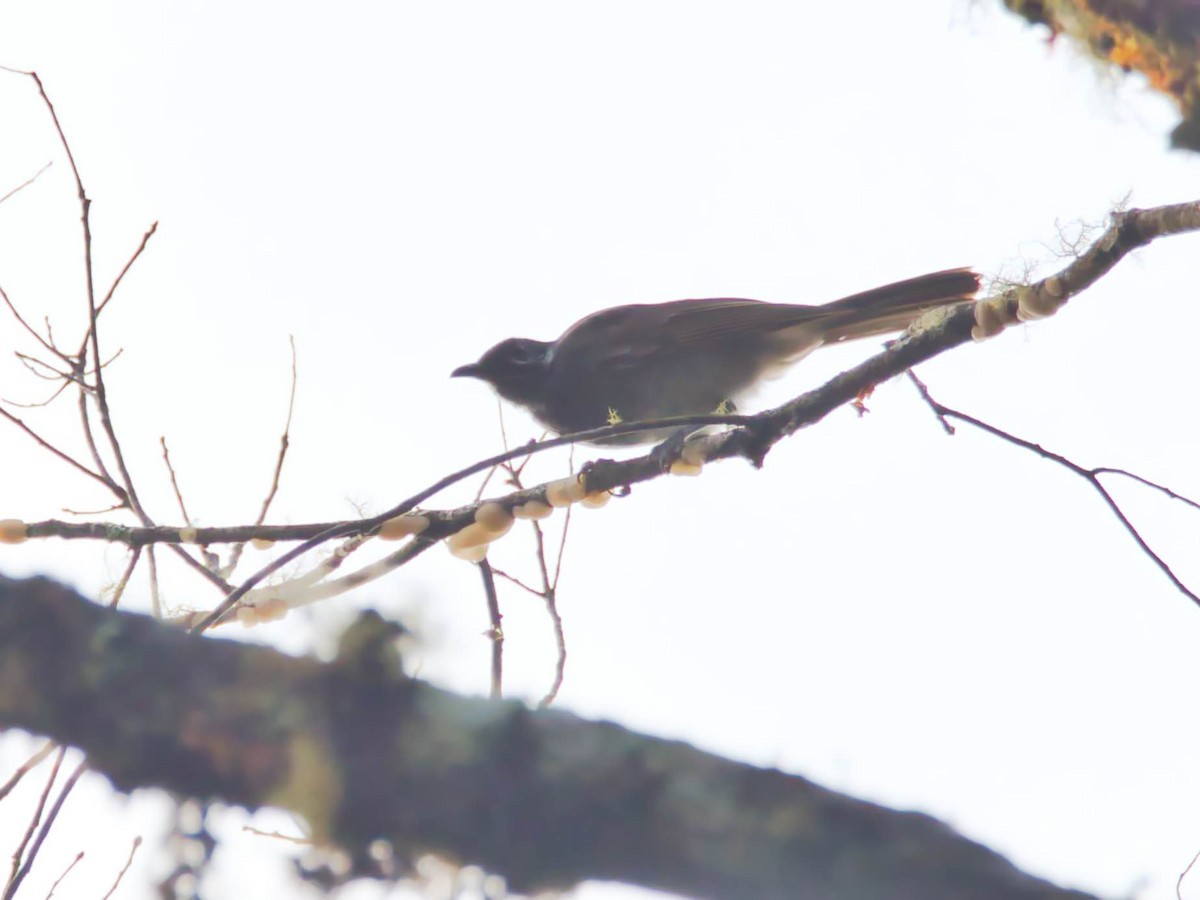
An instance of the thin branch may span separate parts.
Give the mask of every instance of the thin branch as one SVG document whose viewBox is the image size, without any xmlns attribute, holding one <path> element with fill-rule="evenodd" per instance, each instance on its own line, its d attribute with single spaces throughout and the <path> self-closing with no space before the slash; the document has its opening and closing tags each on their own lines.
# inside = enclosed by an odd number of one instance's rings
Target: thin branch
<svg viewBox="0 0 1200 900">
<path fill-rule="evenodd" d="M 103 427 L 121 477 L 121 485 L 132 510 L 142 519 L 144 525 L 152 524 L 141 505 L 113 426 L 102 370 L 97 325 L 99 310 L 96 300 L 90 219 L 91 200 L 86 193 L 76 161 L 56 110 L 45 89 L 42 81 L 36 71 L 29 71 L 28 75 L 33 81 L 50 115 L 56 132 L 70 165 L 76 188 L 80 209 L 84 258 L 84 268 L 89 329 L 84 341 L 90 344 L 91 354 L 96 363 L 92 388 Z M 132 259 L 137 258 L 149 237 L 155 231 L 152 226 Z M 82 350 L 77 356 L 81 362 L 87 355 Z M 117 281 L 124 275 L 124 268 Z M 80 372 L 87 370 L 81 365 Z"/>
<path fill-rule="evenodd" d="M 67 779 L 54 803 L 51 807 L 20 869 L 6 887 L 2 900 L 12 900 L 21 883 L 28 874 L 64 803 L 86 768 L 86 763 L 82 761 Z"/>
<path fill-rule="evenodd" d="M 127 273 L 144 251 L 150 238 L 156 233 L 158 222 L 154 222 L 143 235 L 140 244 L 124 265 L 96 310 L 97 316 L 102 312 L 114 295 L 118 287 Z"/>
<path fill-rule="evenodd" d="M 0 786 L 0 801 L 4 800 L 27 774 L 43 762 L 57 746 L 54 742 L 48 742 L 37 751 L 24 763 L 19 766 L 5 783 Z"/>
<path fill-rule="evenodd" d="M 312 847 L 315 841 L 310 837 L 298 836 L 285 834 L 277 830 L 273 831 L 266 831 L 250 825 L 242 825 L 242 832 L 270 839 L 277 840 L 301 846 Z"/>
<path fill-rule="evenodd" d="M 1102 474 L 1110 474 L 1122 476 L 1138 482 L 1147 487 L 1164 494 L 1170 499 L 1179 501 L 1200 511 L 1200 503 L 1178 493 L 1163 485 L 1131 472 L 1124 469 L 1108 467 L 1099 467 L 1090 471 L 1098 476 Z"/>
<path fill-rule="evenodd" d="M 491 665 L 491 682 L 490 695 L 494 700 L 502 697 L 503 652 L 504 636 L 502 625 L 502 617 L 491 566 L 485 556 L 478 564 L 483 583 L 490 623 L 489 629 L 485 634 L 492 642 Z"/>
<path fill-rule="evenodd" d="M 65 363 L 70 364 L 72 359 L 55 347 L 52 340 L 44 338 L 24 319 L 2 287 L 0 287 L 0 297 L 18 322 L 44 349 L 58 357 Z"/>
<path fill-rule="evenodd" d="M 556 698 L 564 680 L 567 652 L 562 618 L 557 607 L 557 590 L 558 568 L 561 564 L 563 548 L 565 544 L 570 521 L 571 508 L 569 506 L 559 544 L 559 552 L 554 579 L 550 579 L 545 558 L 545 543 L 543 530 L 537 521 L 533 522 L 537 547 L 537 556 L 543 587 L 541 594 L 547 612 L 551 620 L 557 651 L 554 678 L 550 687 L 539 703 L 539 707 L 548 707 Z"/>
<path fill-rule="evenodd" d="M 557 649 L 555 678 L 550 689 L 540 702 L 540 706 L 547 707 L 555 700 L 564 680 L 567 652 L 563 622 L 557 606 L 557 590 L 561 575 L 563 562 L 574 506 L 567 508 L 559 540 L 553 577 L 548 576 L 543 554 L 539 552 L 544 589 L 544 598 L 547 611 L 551 618 Z M 535 520 L 540 551 L 540 546 L 542 539 L 540 527 Z M 570 458 L 571 471 L 574 471 L 574 447 L 572 447 Z"/>
<path fill-rule="evenodd" d="M 171 461 L 168 446 L 164 436 L 160 436 L 160 445 L 162 449 L 162 456 L 169 475 L 169 479 L 181 513 L 183 521 L 187 524 L 191 524 L 192 519 L 187 510 L 178 482 L 176 472 Z"/>
<path fill-rule="evenodd" d="M 160 436 L 160 443 L 162 448 L 164 461 L 168 471 L 171 484 L 184 521 L 190 525 L 192 520 L 187 510 L 177 479 L 177 475 L 170 458 L 168 447 L 164 436 Z M 210 551 L 206 545 L 201 544 L 199 550 L 205 568 L 214 573 L 220 573 L 220 560 L 216 553 Z"/>
<path fill-rule="evenodd" d="M 1180 874 L 1177 880 L 1176 887 L 1176 892 L 1177 900 L 1183 900 L 1181 891 L 1183 881 L 1200 858 L 1200 851 L 1198 851 Z"/>
<path fill-rule="evenodd" d="M 1163 492 L 1176 499 L 1186 500 L 1167 488 L 1122 470 L 1115 470 L 1107 467 L 1087 468 L 1066 457 L 960 411 L 946 406 L 933 398 L 925 384 L 913 375 L 913 380 L 924 400 L 940 419 L 953 418 L 1033 453 L 1042 458 L 1060 465 L 1083 479 L 1099 494 L 1116 518 L 1139 547 L 1182 594 L 1200 607 L 1200 597 L 1185 585 L 1164 559 L 1153 550 L 1102 483 L 1099 476 L 1105 473 L 1120 474 L 1134 479 Z M 1187 500 L 1190 505 L 1200 510 L 1200 504 Z"/>
<path fill-rule="evenodd" d="M 286 418 L 270 486 L 254 524 L 259 527 L 264 523 L 271 505 L 278 491 L 285 458 L 290 445 L 290 431 L 293 415 L 298 377 L 297 360 L 294 336 L 288 336 L 291 352 L 291 383 Z M 232 574 L 237 568 L 245 547 L 245 542 L 238 542 L 232 547 L 226 574 Z"/>
<path fill-rule="evenodd" d="M 113 593 L 108 605 L 110 609 L 117 607 L 120 602 L 140 559 L 142 548 L 140 547 L 133 548 L 125 570 L 114 588 Z"/>
<path fill-rule="evenodd" d="M 557 565 L 554 579 L 550 578 L 546 558 L 546 543 L 544 530 L 538 520 L 530 520 L 535 536 L 535 557 L 537 561 L 542 584 L 541 590 L 531 591 L 541 598 L 551 621 L 557 652 L 554 678 L 550 687 L 539 703 L 542 708 L 549 706 L 557 696 L 564 679 L 567 654 L 563 621 L 558 611 L 556 589 L 559 571 L 570 523 L 571 507 L 568 506 L 562 532 L 559 541 Z M 507 473 L 509 484 L 519 489 L 524 488 L 521 475 L 530 457 L 526 456 L 518 468 L 510 462 L 501 465 Z M 569 459 L 571 472 L 574 473 L 574 448 L 572 447 Z M 517 583 L 529 590 L 527 586 L 518 581 Z M 507 447 L 507 435 L 504 440 Z"/>
<path fill-rule="evenodd" d="M 43 165 L 38 171 L 21 183 L 0 197 L 0 204 L 2 204 L 27 187 L 31 185 L 45 172 L 52 166 L 54 160 L 50 160 Z"/>
<path fill-rule="evenodd" d="M 60 748 L 24 834 L 12 856 L 10 872 L 3 896 L 3 900 L 11 900 L 24 877 L 32 861 L 32 856 L 37 852 L 37 845 L 26 855 L 43 815 L 66 752 L 65 746 Z"/>
<path fill-rule="evenodd" d="M 123 867 L 118 874 L 113 885 L 110 889 L 101 900 L 108 900 L 113 896 L 132 864 L 135 855 L 142 843 L 142 837 L 139 835 L 134 838 L 128 857 Z"/>
<path fill-rule="evenodd" d="M 73 377 L 68 373 L 60 371 L 50 364 L 33 356 L 18 351 L 13 354 L 33 376 L 43 380 L 52 381 L 64 381 L 69 383 Z"/>
<path fill-rule="evenodd" d="M 0 398 L 0 402 L 17 408 L 26 409 L 33 409 L 42 408 L 48 406 L 70 386 L 71 382 L 64 379 L 49 397 L 41 401 L 25 403 Z"/>
<path fill-rule="evenodd" d="M 62 511 L 67 514 L 75 516 L 83 516 L 100 515 L 127 509 L 125 505 L 117 503 L 102 508 L 92 509 L 81 509 L 69 507 L 63 507 Z"/>
<path fill-rule="evenodd" d="M 78 401 L 78 408 L 81 424 L 81 429 L 87 446 L 98 471 L 102 474 L 106 484 L 112 492 L 116 495 L 122 506 L 129 507 L 128 497 L 125 491 L 111 476 L 101 455 L 92 430 L 88 405 L 89 389 L 80 374 Z M 81 359 L 78 364 L 79 371 L 84 367 Z"/>
<path fill-rule="evenodd" d="M 326 570 L 326 562 L 308 576 L 281 584 L 246 591 L 235 603 L 248 607 L 257 607 L 273 604 L 281 604 L 288 609 L 294 609 L 343 594 L 384 576 L 407 563 L 432 547 L 435 543 L 418 537 L 409 541 L 392 554 L 340 579 L 319 583 L 311 576 Z M 194 632 L 233 620 L 226 611 L 217 615 L 217 611 L 189 614 L 171 619 L 177 624 Z"/>
<path fill-rule="evenodd" d="M 35 432 L 20 419 L 0 407 L 0 416 L 7 419 L 23 431 L 44 449 L 87 476 L 99 482 L 107 488 L 111 489 L 114 485 L 105 475 L 92 471 L 69 455 L 51 444 Z"/>
<path fill-rule="evenodd" d="M 528 593 L 539 598 L 543 598 L 543 592 L 539 589 L 532 586 L 526 583 L 519 578 L 505 571 L 493 566 L 492 569 L 493 574 L 524 590 Z"/>
<path fill-rule="evenodd" d="M 84 851 L 79 851 L 71 862 L 55 881 L 52 885 L 45 899 L 50 900 L 61 883 L 74 868 L 85 856 Z"/>
<path fill-rule="evenodd" d="M 163 615 L 159 586 L 159 582 L 155 552 L 155 548 L 152 546 L 147 549 L 148 577 L 150 596 L 150 615 L 156 619 L 161 619 Z"/>
</svg>

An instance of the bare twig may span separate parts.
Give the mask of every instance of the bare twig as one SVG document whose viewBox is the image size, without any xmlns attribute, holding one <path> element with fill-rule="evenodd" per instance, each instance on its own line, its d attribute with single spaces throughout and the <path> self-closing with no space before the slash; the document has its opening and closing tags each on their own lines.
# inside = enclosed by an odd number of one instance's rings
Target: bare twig
<svg viewBox="0 0 1200 900">
<path fill-rule="evenodd" d="M 537 521 L 533 522 L 537 547 L 537 556 L 543 587 L 541 594 L 546 609 L 551 621 L 556 644 L 557 653 L 554 679 L 549 689 L 539 703 L 539 707 L 547 707 L 554 701 L 564 680 L 567 652 L 562 618 L 557 607 L 557 590 L 558 568 L 561 564 L 562 551 L 565 546 L 570 520 L 571 507 L 567 507 L 567 515 L 559 542 L 559 554 L 554 578 L 550 579 L 545 557 L 545 544 L 543 530 Z"/>
<path fill-rule="evenodd" d="M 67 514 L 77 516 L 83 516 L 100 515 L 115 512 L 127 508 L 124 504 L 114 503 L 102 508 L 90 509 L 82 509 L 70 507 L 65 507 L 61 510 Z"/>
<path fill-rule="evenodd" d="M 1183 881 L 1200 858 L 1200 851 L 1198 851 L 1180 874 L 1177 880 L 1176 887 L 1176 892 L 1177 900 L 1183 900 L 1181 891 Z"/>
<path fill-rule="evenodd" d="M 273 831 L 266 831 L 250 825 L 243 825 L 241 831 L 259 836 L 286 842 L 302 846 L 313 846 L 314 842 L 312 838 L 285 834 L 277 830 Z"/>
<path fill-rule="evenodd" d="M 140 547 L 133 548 L 125 570 L 113 590 L 113 595 L 109 602 L 109 608 L 115 608 L 120 602 L 140 559 L 142 548 Z"/>
<path fill-rule="evenodd" d="M 30 870 L 63 805 L 86 768 L 86 763 L 81 762 L 64 783 L 54 803 L 50 808 L 34 841 L 19 870 L 6 886 L 2 900 L 12 900 L 22 882 Z M 55 773 L 61 760 L 61 755 L 55 767 Z M 42 807 L 39 803 L 39 815 Z"/>
<path fill-rule="evenodd" d="M 151 615 L 156 619 L 162 619 L 162 609 L 159 585 L 155 548 L 152 546 L 147 549 L 148 577 L 149 583 Z"/>
<path fill-rule="evenodd" d="M 0 407 L 0 415 L 18 427 L 43 448 L 82 473 L 109 488 L 113 486 L 111 480 L 104 475 L 91 470 L 68 454 L 54 446 L 44 439 L 17 417 Z"/>
<path fill-rule="evenodd" d="M 160 436 L 160 445 L 162 449 L 162 457 L 169 474 L 169 479 L 181 513 L 183 522 L 190 525 L 192 520 L 187 510 L 178 482 L 176 472 L 171 461 L 168 446 L 164 436 Z"/>
<path fill-rule="evenodd" d="M 262 601 L 281 602 L 291 609 L 321 601 L 347 592 L 386 575 L 425 552 L 436 543 L 418 536 L 406 543 L 394 553 L 342 578 L 322 583 L 313 575 L 327 571 L 329 567 L 326 560 L 315 572 L 294 581 L 244 592 L 238 595 L 233 604 L 223 601 L 224 610 L 219 609 L 205 614 L 193 614 L 178 618 L 178 623 L 195 633 L 229 620 L 227 612 L 240 602 L 256 607 Z"/>
<path fill-rule="evenodd" d="M 66 751 L 65 746 L 60 748 L 24 834 L 12 856 L 9 878 L 6 883 L 3 900 L 11 900 L 32 861 L 31 857 L 36 851 L 36 844 L 27 856 L 26 852 L 34 838 L 62 764 Z"/>
<path fill-rule="evenodd" d="M 502 696 L 503 649 L 504 637 L 502 626 L 502 617 L 491 566 L 485 556 L 478 564 L 483 583 L 489 616 L 490 626 L 485 634 L 492 641 L 491 668 L 491 681 L 490 696 L 496 700 Z"/>
<path fill-rule="evenodd" d="M 81 385 L 86 384 L 88 347 L 95 365 L 90 392 L 95 401 L 103 430 L 121 478 L 119 485 L 111 478 L 95 444 L 86 409 L 86 389 L 81 390 L 82 420 L 85 436 L 99 471 L 107 478 L 109 487 L 138 517 L 144 526 L 151 527 L 154 523 L 140 502 L 112 421 L 103 374 L 103 357 L 100 351 L 97 321 L 102 306 L 107 303 L 134 261 L 139 257 L 156 229 L 155 224 L 144 234 L 141 242 L 115 280 L 109 292 L 99 305 L 96 300 L 90 217 L 91 201 L 87 194 L 72 150 L 56 111 L 38 74 L 34 70 L 23 73 L 32 79 L 50 116 L 71 168 L 80 205 L 88 320 L 88 330 L 75 361 L 75 373 Z M 187 564 L 223 590 L 231 588 L 219 576 L 178 546 L 171 546 L 172 551 Z"/>
<path fill-rule="evenodd" d="M 78 406 L 82 432 L 87 446 L 98 471 L 102 474 L 108 487 L 117 497 L 123 506 L 129 506 L 129 501 L 126 492 L 111 476 L 96 443 L 91 425 L 88 403 L 89 389 L 82 373 L 85 364 L 80 360 L 77 364 L 77 383 L 80 388 L 78 396 Z"/>
<path fill-rule="evenodd" d="M 115 292 L 125 276 L 144 251 L 150 238 L 156 233 L 158 223 L 154 222 L 143 235 L 139 245 L 125 263 L 102 300 L 96 310 L 97 316 L 101 313 L 113 297 Z"/>
<path fill-rule="evenodd" d="M 271 483 L 267 494 L 262 504 L 254 525 L 259 526 L 264 523 L 268 512 L 279 488 L 281 474 L 287 452 L 290 445 L 290 429 L 293 416 L 298 376 L 297 361 L 294 336 L 288 336 L 291 352 L 291 383 L 286 417 Z M 245 548 L 245 542 L 238 542 L 232 547 L 226 572 L 228 576 L 235 572 Z"/>
<path fill-rule="evenodd" d="M 62 381 L 69 384 L 73 376 L 67 372 L 60 371 L 50 364 L 36 357 L 20 352 L 15 352 L 15 356 L 34 377 L 48 381 Z"/>
<path fill-rule="evenodd" d="M 543 596 L 541 589 L 531 586 L 512 574 L 493 566 L 492 569 L 493 574 L 509 582 L 522 589 L 530 594 L 539 598 Z"/>
<path fill-rule="evenodd" d="M 1124 469 L 1107 467 L 1099 467 L 1091 470 L 1095 475 L 1110 474 L 1126 477 L 1163 494 L 1173 500 L 1177 500 L 1200 511 L 1200 503 L 1178 493 L 1163 485 L 1131 472 Z"/>
<path fill-rule="evenodd" d="M 50 900 L 61 883 L 74 868 L 85 856 L 84 851 L 79 851 L 72 861 L 54 882 L 46 896 L 46 900 Z"/>
<path fill-rule="evenodd" d="M 46 171 L 52 166 L 53 160 L 45 163 L 38 171 L 21 183 L 0 197 L 0 204 L 2 204 L 24 189 L 32 184 Z"/>
<path fill-rule="evenodd" d="M 49 397 L 42 401 L 30 402 L 19 402 L 0 398 L 0 403 L 4 403 L 17 408 L 26 409 L 34 409 L 48 406 L 70 386 L 70 380 L 63 380 Z"/>
<path fill-rule="evenodd" d="M 53 752 L 57 745 L 53 742 L 48 742 L 37 751 L 24 763 L 17 767 L 6 783 L 0 786 L 0 801 L 4 800 L 27 774 L 35 768 Z"/>
<path fill-rule="evenodd" d="M 933 398 L 925 384 L 914 375 L 912 379 L 924 400 L 941 420 L 952 418 L 965 423 L 1059 465 L 1084 479 L 1102 498 L 1113 514 L 1141 549 L 1180 592 L 1194 603 L 1200 606 L 1200 597 L 1185 585 L 1166 562 L 1153 550 L 1102 483 L 1099 476 L 1106 473 L 1118 474 L 1134 479 L 1175 499 L 1183 500 L 1194 508 L 1200 509 L 1200 505 L 1160 485 L 1125 471 L 1106 467 L 1087 468 L 1059 454 L 960 411 L 946 406 Z"/>
<path fill-rule="evenodd" d="M 566 646 L 563 622 L 557 608 L 557 593 L 558 567 L 561 567 L 562 557 L 570 522 L 571 507 L 568 507 L 562 532 L 560 536 L 556 572 L 552 580 L 549 574 L 546 557 L 546 543 L 544 530 L 536 519 L 531 521 L 535 537 L 535 554 L 541 579 L 541 589 L 534 590 L 516 578 L 506 576 L 512 581 L 541 598 L 550 617 L 556 644 L 557 653 L 554 679 L 550 688 L 539 703 L 542 708 L 552 703 L 561 688 L 565 674 Z M 509 484 L 519 489 L 524 489 L 521 475 L 531 456 L 526 456 L 519 467 L 510 462 L 502 463 L 502 468 L 507 472 Z M 570 457 L 570 468 L 574 472 L 574 448 L 572 447 Z M 507 447 L 507 435 L 504 439 Z"/>
<path fill-rule="evenodd" d="M 18 322 L 41 346 L 67 364 L 71 363 L 70 357 L 58 350 L 54 345 L 52 339 L 43 338 L 21 315 L 2 287 L 0 287 L 0 297 Z"/>
<path fill-rule="evenodd" d="M 108 900 L 113 896 L 132 864 L 135 855 L 142 843 L 142 837 L 139 835 L 134 838 L 128 857 L 124 865 L 118 874 L 113 885 L 110 889 L 101 900 Z"/>
</svg>

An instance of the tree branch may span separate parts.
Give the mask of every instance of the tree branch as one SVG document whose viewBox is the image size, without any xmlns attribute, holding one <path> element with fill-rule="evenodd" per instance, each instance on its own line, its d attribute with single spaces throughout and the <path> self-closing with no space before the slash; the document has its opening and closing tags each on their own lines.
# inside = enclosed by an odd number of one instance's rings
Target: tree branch
<svg viewBox="0 0 1200 900">
<path fill-rule="evenodd" d="M 282 806 L 305 816 L 318 840 L 336 843 L 363 859 L 370 842 L 383 837 L 403 859 L 434 851 L 503 874 L 517 891 L 565 887 L 589 878 L 616 880 L 708 898 L 914 900 L 1086 900 L 1089 895 L 1056 887 L 1019 871 L 1003 858 L 924 814 L 894 811 L 823 788 L 801 777 L 733 762 L 677 742 L 654 739 L 610 723 L 590 722 L 557 710 L 532 711 L 519 703 L 465 698 L 402 675 L 392 642 L 398 630 L 371 612 L 349 629 L 332 664 L 287 656 L 266 648 L 193 636 L 143 616 L 105 609 L 46 579 L 0 579 L 0 725 L 29 729 L 85 749 L 90 764 L 124 790 L 153 785 L 203 799 L 218 797 L 247 807 Z"/>
</svg>

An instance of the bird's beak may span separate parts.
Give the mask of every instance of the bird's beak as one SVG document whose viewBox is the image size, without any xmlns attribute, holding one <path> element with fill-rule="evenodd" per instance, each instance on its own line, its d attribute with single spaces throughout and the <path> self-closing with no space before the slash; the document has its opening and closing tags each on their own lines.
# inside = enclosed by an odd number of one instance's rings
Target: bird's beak
<svg viewBox="0 0 1200 900">
<path fill-rule="evenodd" d="M 457 368 L 451 373 L 451 377 L 479 377 L 479 367 L 477 363 L 472 363 L 461 366 Z"/>
</svg>

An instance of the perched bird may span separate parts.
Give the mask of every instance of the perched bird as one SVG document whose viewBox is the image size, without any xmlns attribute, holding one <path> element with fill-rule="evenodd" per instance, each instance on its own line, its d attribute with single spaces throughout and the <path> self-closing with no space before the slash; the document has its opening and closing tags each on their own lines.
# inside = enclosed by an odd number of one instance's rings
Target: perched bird
<svg viewBox="0 0 1200 900">
<path fill-rule="evenodd" d="M 821 345 L 903 330 L 925 310 L 971 300 L 980 286 L 980 275 L 967 268 L 956 268 L 896 282 L 818 306 L 785 304 L 733 298 L 691 299 L 653 304 L 632 304 L 601 310 L 578 321 L 553 342 L 514 337 L 494 345 L 477 362 L 454 369 L 452 377 L 474 377 L 487 382 L 504 398 L 528 409 L 543 425 L 560 434 L 595 428 L 608 424 L 725 411 L 760 380 L 780 372 Z M 661 439 L 665 432 L 642 432 L 607 439 L 598 443 L 638 443 Z"/>
</svg>

